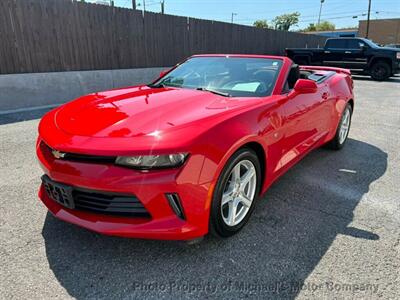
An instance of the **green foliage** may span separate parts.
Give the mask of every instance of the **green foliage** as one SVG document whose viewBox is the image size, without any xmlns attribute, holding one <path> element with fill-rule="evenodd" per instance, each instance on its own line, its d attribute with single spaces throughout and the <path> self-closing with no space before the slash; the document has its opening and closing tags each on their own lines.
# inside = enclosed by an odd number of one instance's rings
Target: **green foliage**
<svg viewBox="0 0 400 300">
<path fill-rule="evenodd" d="M 275 17 L 273 21 L 275 29 L 287 31 L 294 25 L 298 24 L 299 20 L 300 14 L 299 12 L 295 12 L 293 13 L 280 15 L 280 16 Z"/>
<path fill-rule="evenodd" d="M 303 30 L 306 31 L 328 31 L 335 30 L 335 24 L 332 23 L 328 21 L 323 21 L 319 23 L 321 24 L 317 24 L 311 23 Z"/>
<path fill-rule="evenodd" d="M 316 26 L 314 23 L 310 23 L 307 27 L 300 31 L 308 32 L 313 31 L 317 31 Z"/>
<path fill-rule="evenodd" d="M 267 24 L 267 20 L 256 20 L 253 24 L 253 26 L 258 27 L 256 28 L 268 29 L 269 27 L 268 22 Z"/>
</svg>

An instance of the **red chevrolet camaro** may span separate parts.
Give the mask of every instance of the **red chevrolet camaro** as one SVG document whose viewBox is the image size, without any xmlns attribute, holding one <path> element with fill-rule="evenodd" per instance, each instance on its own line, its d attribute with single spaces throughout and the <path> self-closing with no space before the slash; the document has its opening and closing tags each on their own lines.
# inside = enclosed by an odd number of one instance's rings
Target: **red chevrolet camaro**
<svg viewBox="0 0 400 300">
<path fill-rule="evenodd" d="M 253 55 L 195 55 L 162 74 L 151 84 L 112 90 L 88 95 L 59 107 L 46 114 L 40 122 L 37 154 L 44 173 L 39 193 L 40 199 L 57 218 L 104 234 L 140 238 L 189 240 L 201 237 L 210 232 L 221 237 L 232 236 L 247 223 L 257 200 L 276 179 L 313 149 L 325 145 L 338 150 L 346 143 L 354 104 L 353 83 L 348 70 L 324 67 L 300 67 L 285 57 Z"/>
</svg>

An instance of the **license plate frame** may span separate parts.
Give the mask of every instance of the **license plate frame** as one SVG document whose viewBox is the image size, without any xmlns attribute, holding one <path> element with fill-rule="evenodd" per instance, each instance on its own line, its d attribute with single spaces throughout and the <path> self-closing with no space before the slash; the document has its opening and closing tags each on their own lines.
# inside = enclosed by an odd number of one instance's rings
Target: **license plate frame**
<svg viewBox="0 0 400 300">
<path fill-rule="evenodd" d="M 60 183 L 52 181 L 48 176 L 42 176 L 42 182 L 45 190 L 49 198 L 61 205 L 70 209 L 74 209 L 75 205 L 72 192 L 73 192 L 73 187 Z"/>
</svg>

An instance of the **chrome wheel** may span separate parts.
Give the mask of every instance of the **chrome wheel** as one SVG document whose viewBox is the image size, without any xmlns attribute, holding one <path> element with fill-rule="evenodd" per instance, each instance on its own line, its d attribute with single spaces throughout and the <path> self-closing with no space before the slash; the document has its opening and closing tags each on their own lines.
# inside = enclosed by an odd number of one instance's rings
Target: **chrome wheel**
<svg viewBox="0 0 400 300">
<path fill-rule="evenodd" d="M 342 144 L 343 144 L 347 137 L 349 131 L 350 123 L 350 118 L 351 118 L 350 114 L 350 110 L 347 108 L 346 108 L 343 115 L 340 126 L 339 135 L 339 143 Z"/>
<path fill-rule="evenodd" d="M 225 224 L 232 227 L 240 223 L 245 217 L 249 211 L 252 203 L 255 197 L 257 185 L 257 175 L 255 166 L 250 160 L 242 160 L 237 163 L 232 170 L 225 185 L 221 203 L 221 212 L 222 218 Z"/>
</svg>

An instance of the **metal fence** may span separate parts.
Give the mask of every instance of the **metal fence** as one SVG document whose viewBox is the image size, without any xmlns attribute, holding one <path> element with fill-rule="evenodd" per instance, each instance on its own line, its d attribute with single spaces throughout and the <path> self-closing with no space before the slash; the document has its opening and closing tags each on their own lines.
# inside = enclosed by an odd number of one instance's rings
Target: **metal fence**
<svg viewBox="0 0 400 300">
<path fill-rule="evenodd" d="M 289 32 L 260 29 L 254 27 L 147 12 L 143 15 L 141 11 L 65 0 L 0 0 L 0 74 L 81 70 L 117 69 L 143 67 L 170 66 L 192 54 L 207 53 L 283 54 L 284 47 L 315 47 L 324 43 L 325 37 Z"/>
</svg>

